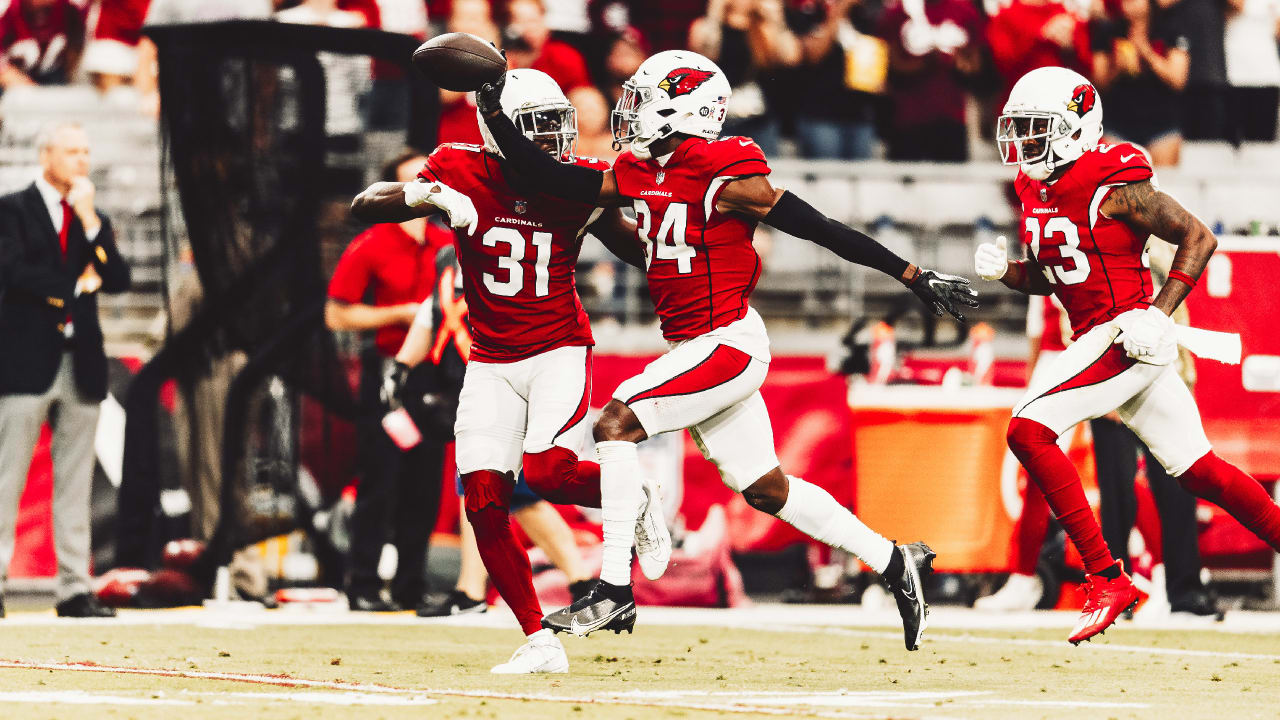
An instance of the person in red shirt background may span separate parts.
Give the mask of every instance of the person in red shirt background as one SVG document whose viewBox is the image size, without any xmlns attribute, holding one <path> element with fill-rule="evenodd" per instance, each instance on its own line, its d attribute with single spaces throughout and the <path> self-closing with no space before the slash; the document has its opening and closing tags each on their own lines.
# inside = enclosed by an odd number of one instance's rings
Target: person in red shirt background
<svg viewBox="0 0 1280 720">
<path fill-rule="evenodd" d="M 504 33 L 504 44 L 510 69 L 529 68 L 546 73 L 557 83 L 573 103 L 574 90 L 591 85 L 585 60 L 579 51 L 569 44 L 551 37 L 551 31 L 546 22 L 546 9 L 542 0 L 510 0 L 507 5 L 509 24 Z"/>
<path fill-rule="evenodd" d="M 356 237 L 343 253 L 331 279 L 325 311 L 326 325 L 332 330 L 375 331 L 373 346 L 361 353 L 360 412 L 357 424 L 362 471 L 352 523 L 347 588 L 351 609 L 363 611 L 391 611 L 419 604 L 425 593 L 425 567 L 428 537 L 438 511 L 445 437 L 415 416 L 424 439 L 418 446 L 402 453 L 381 428 L 381 419 L 388 409 L 380 394 L 384 376 L 404 340 L 421 303 L 432 294 L 436 281 L 435 258 L 438 248 L 452 241 L 452 233 L 419 218 L 402 223 L 378 223 Z M 383 174 L 387 181 L 411 182 L 426 161 L 425 154 L 408 149 L 389 162 Z M 382 595 L 377 568 L 383 545 L 391 541 L 398 550 L 398 565 L 389 602 Z M 405 385 L 420 398 L 428 389 L 429 365 L 423 364 L 409 377 Z"/>
<path fill-rule="evenodd" d="M 967 86 L 979 77 L 983 67 L 982 40 L 985 19 L 970 0 L 902 0 L 887 6 L 880 20 L 879 34 L 889 46 L 889 92 L 893 105 L 893 120 L 886 137 L 888 160 L 950 161 L 960 162 L 968 160 L 968 139 L 965 121 Z"/>
<path fill-rule="evenodd" d="M 483 144 L 476 118 L 476 108 L 473 93 L 455 92 L 441 89 L 440 94 L 441 108 L 438 124 L 437 144 L 452 142 L 475 144 Z M 489 0 L 452 0 L 445 29 L 449 32 L 467 32 L 497 44 L 500 39 L 500 30 L 493 21 Z"/>
<path fill-rule="evenodd" d="M 0 0 L 0 88 L 40 84 L 64 84 L 69 82 L 74 74 L 84 48 L 86 13 L 86 0 Z"/>
<path fill-rule="evenodd" d="M 1087 76 L 1092 75 L 1092 62 L 1088 18 L 1081 18 L 1059 0 L 1013 0 L 1013 2 L 996 13 L 988 24 L 986 34 L 994 63 L 1003 81 L 1002 91 L 994 107 L 1003 107 L 1009 91 L 1017 80 L 1031 70 L 1048 66 L 1063 66 Z"/>
</svg>

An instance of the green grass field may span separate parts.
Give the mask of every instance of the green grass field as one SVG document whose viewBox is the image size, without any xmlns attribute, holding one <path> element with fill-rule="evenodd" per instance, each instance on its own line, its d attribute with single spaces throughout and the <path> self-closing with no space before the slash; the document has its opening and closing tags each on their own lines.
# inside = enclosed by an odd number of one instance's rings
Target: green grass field
<svg viewBox="0 0 1280 720">
<path fill-rule="evenodd" d="M 231 617 L 191 611 L 179 620 L 163 613 L 130 612 L 121 622 L 63 623 L 50 619 L 2 621 L 0 636 L 0 718 L 250 719 L 255 718 L 677 718 L 815 716 L 846 718 L 1274 718 L 1280 714 L 1280 633 L 1115 628 L 1102 641 L 1074 648 L 1065 643 L 1065 629 L 930 630 L 920 652 L 906 653 L 897 628 L 803 625 L 806 607 L 783 607 L 791 630 L 738 629 L 732 612 L 707 616 L 720 626 L 645 621 L 645 608 L 635 634 L 564 639 L 572 665 L 569 675 L 497 678 L 487 668 L 504 660 L 522 639 L 504 610 L 476 623 L 427 623 L 405 615 L 348 625 L 348 616 L 280 622 L 280 612 Z M 128 674 L 125 669 L 174 671 L 170 675 Z M 759 627 L 758 614 L 744 620 Z"/>
</svg>

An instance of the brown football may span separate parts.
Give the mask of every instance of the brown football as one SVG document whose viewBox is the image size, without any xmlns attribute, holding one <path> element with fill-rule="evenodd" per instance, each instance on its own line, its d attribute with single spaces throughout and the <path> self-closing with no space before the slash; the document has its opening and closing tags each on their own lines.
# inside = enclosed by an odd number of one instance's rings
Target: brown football
<svg viewBox="0 0 1280 720">
<path fill-rule="evenodd" d="M 439 35 L 422 44 L 413 54 L 412 59 L 415 66 L 429 79 L 440 88 L 461 92 L 477 90 L 485 83 L 498 79 L 507 69 L 506 59 L 493 44 L 469 33 L 454 32 Z"/>
</svg>

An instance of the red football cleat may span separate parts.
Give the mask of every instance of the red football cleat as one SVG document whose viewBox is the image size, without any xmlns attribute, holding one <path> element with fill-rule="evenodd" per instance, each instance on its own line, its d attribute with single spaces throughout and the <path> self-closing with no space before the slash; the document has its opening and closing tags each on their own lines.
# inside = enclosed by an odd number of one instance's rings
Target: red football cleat
<svg viewBox="0 0 1280 720">
<path fill-rule="evenodd" d="M 1068 639 L 1074 645 L 1089 639 L 1110 627 L 1123 612 L 1135 606 L 1139 599 L 1139 594 L 1128 575 L 1121 569 L 1119 577 L 1115 579 L 1108 579 L 1098 575 L 1087 575 L 1088 587 L 1088 595 L 1079 621 Z"/>
</svg>

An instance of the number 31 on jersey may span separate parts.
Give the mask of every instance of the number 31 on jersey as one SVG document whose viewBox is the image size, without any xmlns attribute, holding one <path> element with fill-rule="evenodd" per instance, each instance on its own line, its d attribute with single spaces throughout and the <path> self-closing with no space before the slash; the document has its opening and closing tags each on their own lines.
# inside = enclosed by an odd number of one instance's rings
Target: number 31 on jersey
<svg viewBox="0 0 1280 720">
<path fill-rule="evenodd" d="M 1070 285 L 1081 283 L 1089 276 L 1091 267 L 1087 255 L 1079 249 L 1080 239 L 1077 227 L 1069 218 L 1061 216 L 1048 217 L 1042 226 L 1040 217 L 1027 217 L 1025 221 L 1025 230 L 1030 236 L 1030 244 L 1033 255 L 1042 268 L 1049 282 Z M 1041 254 L 1041 243 L 1042 235 L 1048 246 L 1056 247 L 1060 257 L 1043 258 Z M 1052 242 L 1058 236 L 1062 236 L 1061 244 Z"/>
</svg>

